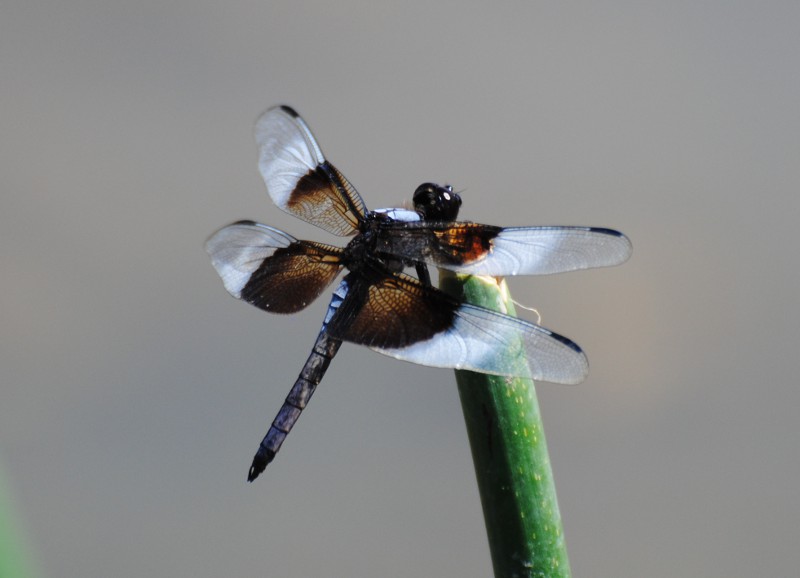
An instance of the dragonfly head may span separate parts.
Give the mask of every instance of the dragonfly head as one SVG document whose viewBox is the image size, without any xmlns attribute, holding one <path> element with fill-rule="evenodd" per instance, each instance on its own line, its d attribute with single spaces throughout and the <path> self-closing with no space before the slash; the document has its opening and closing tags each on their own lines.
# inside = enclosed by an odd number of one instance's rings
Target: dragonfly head
<svg viewBox="0 0 800 578">
<path fill-rule="evenodd" d="M 428 221 L 454 221 L 458 214 L 462 201 L 459 195 L 453 191 L 452 186 L 448 185 L 443 186 L 432 183 L 423 183 L 416 190 L 413 196 L 413 202 L 415 210 L 419 213 L 422 219 Z"/>
</svg>

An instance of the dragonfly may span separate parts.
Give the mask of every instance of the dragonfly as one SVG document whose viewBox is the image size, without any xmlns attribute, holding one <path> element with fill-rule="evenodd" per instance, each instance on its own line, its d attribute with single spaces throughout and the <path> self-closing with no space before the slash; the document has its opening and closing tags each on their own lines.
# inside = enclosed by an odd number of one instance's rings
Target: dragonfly
<svg viewBox="0 0 800 578">
<path fill-rule="evenodd" d="M 270 313 L 291 314 L 306 308 L 346 269 L 347 273 L 334 290 L 318 335 L 299 376 L 259 446 L 247 475 L 252 483 L 273 460 L 344 341 L 361 345 L 388 356 L 426 366 L 467 370 L 503 376 L 516 376 L 519 368 L 509 368 L 504 352 L 514 346 L 527 358 L 533 380 L 576 385 L 588 375 L 588 360 L 579 346 L 570 339 L 531 322 L 473 305 L 432 286 L 428 265 L 460 274 L 490 276 L 540 275 L 622 264 L 631 254 L 632 246 L 626 235 L 609 228 L 570 226 L 501 227 L 456 220 L 462 201 L 451 186 L 425 182 L 412 194 L 413 209 L 393 208 L 368 211 L 358 192 L 339 170 L 327 160 L 307 124 L 294 109 L 284 105 L 270 108 L 257 120 L 255 134 L 259 152 L 259 169 L 273 203 L 280 209 L 337 236 L 351 237 L 344 247 L 297 239 L 278 229 L 252 221 L 237 221 L 218 230 L 208 240 L 205 248 L 228 293 Z"/>
</svg>

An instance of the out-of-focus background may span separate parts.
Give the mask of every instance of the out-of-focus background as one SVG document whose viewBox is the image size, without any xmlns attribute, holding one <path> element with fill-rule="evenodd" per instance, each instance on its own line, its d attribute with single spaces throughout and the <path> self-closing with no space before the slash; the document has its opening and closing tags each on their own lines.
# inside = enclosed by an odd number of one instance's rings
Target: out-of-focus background
<svg viewBox="0 0 800 578">
<path fill-rule="evenodd" d="M 252 122 L 267 106 L 289 102 L 305 116 L 330 159 L 351 179 L 371 208 L 402 204 L 423 180 L 449 182 L 464 193 L 463 219 L 502 225 L 583 224 L 618 228 L 632 237 L 635 255 L 623 267 L 510 281 L 514 298 L 541 311 L 543 324 L 575 339 L 591 356 L 591 375 L 581 387 L 538 386 L 573 570 L 576 576 L 789 576 L 798 573 L 800 522 L 798 245 L 795 230 L 800 211 L 800 5 L 796 2 L 401 2 L 117 1 L 6 3 L 0 22 L 0 380 L 0 472 L 32 564 L 47 578 L 171 576 L 487 576 L 491 568 L 471 459 L 452 372 L 413 366 L 346 344 L 280 455 L 255 484 L 245 483 L 251 457 L 307 356 L 327 305 L 325 298 L 295 316 L 270 316 L 227 296 L 202 247 L 207 235 L 230 221 L 248 217 L 318 241 L 339 242 L 273 207 L 257 172 Z"/>
</svg>

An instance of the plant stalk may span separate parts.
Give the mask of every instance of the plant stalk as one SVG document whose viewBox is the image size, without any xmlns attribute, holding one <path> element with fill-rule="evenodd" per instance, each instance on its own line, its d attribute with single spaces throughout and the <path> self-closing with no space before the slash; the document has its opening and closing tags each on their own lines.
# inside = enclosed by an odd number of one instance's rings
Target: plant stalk
<svg viewBox="0 0 800 578">
<path fill-rule="evenodd" d="M 529 378 L 509 378 L 456 370 L 456 378 L 472 453 L 487 532 L 495 578 L 526 577 L 570 578 L 571 574 L 550 461 L 533 380 Z M 514 316 L 515 312 L 506 284 L 493 279 L 461 276 L 441 271 L 440 286 L 451 294 L 464 298 L 467 302 Z M 508 367 L 517 368 L 519 374 L 528 376 L 527 361 L 509 354 Z"/>
</svg>

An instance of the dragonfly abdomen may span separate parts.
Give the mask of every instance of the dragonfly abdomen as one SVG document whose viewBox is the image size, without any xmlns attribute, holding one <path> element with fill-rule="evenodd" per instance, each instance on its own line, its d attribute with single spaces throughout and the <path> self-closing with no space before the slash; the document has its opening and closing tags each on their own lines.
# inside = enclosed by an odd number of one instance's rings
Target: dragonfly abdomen
<svg viewBox="0 0 800 578">
<path fill-rule="evenodd" d="M 262 441 L 252 463 L 247 479 L 250 483 L 257 478 L 274 458 L 286 437 L 299 418 L 302 411 L 306 406 L 324 375 L 331 361 L 337 352 L 341 344 L 341 340 L 329 336 L 324 325 L 302 370 L 286 399 Z"/>
</svg>

